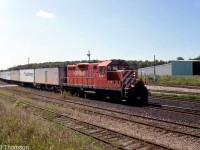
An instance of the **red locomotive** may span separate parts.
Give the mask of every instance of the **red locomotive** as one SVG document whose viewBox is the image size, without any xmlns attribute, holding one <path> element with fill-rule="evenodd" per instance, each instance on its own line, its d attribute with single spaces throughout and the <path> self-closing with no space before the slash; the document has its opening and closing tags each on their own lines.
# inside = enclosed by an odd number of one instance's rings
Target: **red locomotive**
<svg viewBox="0 0 200 150">
<path fill-rule="evenodd" d="M 72 95 L 75 94 L 81 96 L 87 96 L 94 95 L 101 99 L 106 99 L 118 101 L 125 100 L 129 103 L 136 103 L 134 104 L 144 103 L 148 101 L 148 91 L 143 82 L 136 80 L 137 74 L 135 70 L 130 69 L 128 64 L 123 60 L 111 60 L 109 61 L 105 61 L 97 63 L 81 63 L 74 65 L 67 65 L 67 78 L 63 86 L 64 90 L 69 91 Z"/>
</svg>

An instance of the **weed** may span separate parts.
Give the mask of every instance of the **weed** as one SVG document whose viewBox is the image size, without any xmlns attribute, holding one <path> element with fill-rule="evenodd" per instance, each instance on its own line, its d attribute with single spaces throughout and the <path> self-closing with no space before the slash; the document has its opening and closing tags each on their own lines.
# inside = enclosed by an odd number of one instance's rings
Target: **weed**
<svg viewBox="0 0 200 150">
<path fill-rule="evenodd" d="M 69 96 L 69 93 L 64 90 L 64 91 L 61 92 L 61 97 L 63 98 L 67 98 L 65 97 Z"/>
<path fill-rule="evenodd" d="M 19 108 L 28 108 L 28 105 L 23 103 L 19 101 L 17 101 L 14 103 L 14 107 Z"/>
</svg>

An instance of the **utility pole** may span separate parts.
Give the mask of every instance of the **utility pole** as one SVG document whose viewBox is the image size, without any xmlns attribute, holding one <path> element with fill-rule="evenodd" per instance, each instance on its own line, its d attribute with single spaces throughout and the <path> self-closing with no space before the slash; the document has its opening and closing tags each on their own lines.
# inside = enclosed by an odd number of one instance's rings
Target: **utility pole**
<svg viewBox="0 0 200 150">
<path fill-rule="evenodd" d="M 155 54 L 154 57 L 154 77 L 156 75 L 155 62 Z"/>
<path fill-rule="evenodd" d="M 89 61 L 90 63 L 90 59 L 91 53 L 90 55 L 90 50 L 88 50 L 88 54 L 86 55 L 89 57 Z"/>
<path fill-rule="evenodd" d="M 156 59 L 155 61 L 155 54 L 154 56 L 154 82 L 158 81 L 157 80 L 156 69 L 156 61 L 155 63 Z"/>
<path fill-rule="evenodd" d="M 31 58 L 28 58 L 28 65 L 29 63 L 29 59 Z"/>
</svg>

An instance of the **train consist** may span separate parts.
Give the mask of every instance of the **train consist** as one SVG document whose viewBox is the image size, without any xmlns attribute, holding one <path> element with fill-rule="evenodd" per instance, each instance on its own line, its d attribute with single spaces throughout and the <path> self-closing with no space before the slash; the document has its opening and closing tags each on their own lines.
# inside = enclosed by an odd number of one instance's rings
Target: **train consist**
<svg viewBox="0 0 200 150">
<path fill-rule="evenodd" d="M 5 81 L 14 83 L 28 86 L 32 86 L 41 89 L 45 89 L 60 90 L 69 92 L 73 95 L 78 95 L 82 97 L 95 97 L 101 99 L 105 99 L 115 101 L 119 101 L 126 100 L 127 103 L 134 104 L 142 104 L 148 101 L 148 91 L 143 82 L 138 80 L 136 80 L 137 76 L 137 71 L 130 69 L 128 64 L 123 60 L 112 60 L 108 61 L 104 61 L 96 63 L 80 63 L 73 65 L 69 65 L 66 67 L 46 68 L 34 69 L 19 70 L 9 71 L 0 71 L 0 79 Z"/>
</svg>

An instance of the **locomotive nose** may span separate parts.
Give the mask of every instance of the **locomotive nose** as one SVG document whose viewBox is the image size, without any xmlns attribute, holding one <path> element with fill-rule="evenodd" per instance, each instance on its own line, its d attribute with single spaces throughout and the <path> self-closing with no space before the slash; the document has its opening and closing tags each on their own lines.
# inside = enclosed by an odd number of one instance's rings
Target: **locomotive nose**
<svg viewBox="0 0 200 150">
<path fill-rule="evenodd" d="M 134 95 L 134 99 L 136 99 L 137 103 L 141 103 L 142 104 L 148 102 L 148 90 L 145 85 L 143 81 L 142 80 L 138 80 L 135 84 L 133 88 Z"/>
<path fill-rule="evenodd" d="M 123 73 L 123 75 L 122 82 L 125 87 L 129 87 L 133 85 L 134 85 L 134 84 L 136 80 L 136 75 L 134 71 L 132 70 L 125 70 Z"/>
</svg>

